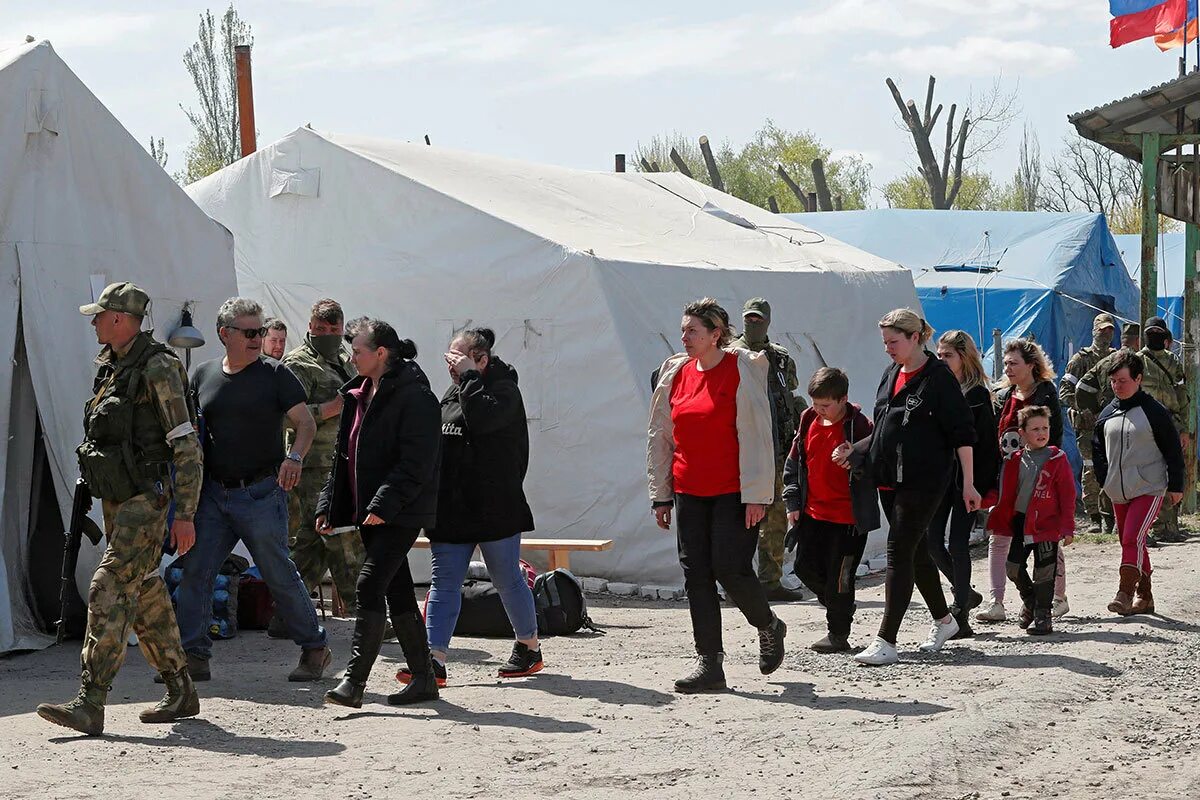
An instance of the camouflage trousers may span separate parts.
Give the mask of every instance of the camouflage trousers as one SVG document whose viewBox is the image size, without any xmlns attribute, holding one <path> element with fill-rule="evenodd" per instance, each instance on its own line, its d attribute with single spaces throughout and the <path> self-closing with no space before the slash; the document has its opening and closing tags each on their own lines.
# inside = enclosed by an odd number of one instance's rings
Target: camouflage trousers
<svg viewBox="0 0 1200 800">
<path fill-rule="evenodd" d="M 120 503 L 102 501 L 107 541 L 107 548 L 93 577 L 88 594 L 88 618 L 81 659 L 83 682 L 108 689 L 125 658 L 130 631 L 137 633 L 139 647 L 148 663 L 159 672 L 176 672 L 187 665 L 172 604 L 159 570 L 168 509 L 159 506 L 157 496 L 147 492 Z"/>
<path fill-rule="evenodd" d="M 1087 514 L 1090 519 L 1101 517 L 1107 520 L 1114 520 L 1111 501 L 1101 488 L 1097 480 L 1093 465 L 1092 443 L 1091 436 L 1092 432 L 1089 430 L 1078 433 L 1077 442 L 1083 462 L 1082 481 L 1083 495 L 1082 499 Z"/>
<path fill-rule="evenodd" d="M 365 550 L 358 531 L 326 536 L 318 534 L 314 526 L 315 510 L 326 476 L 318 470 L 305 470 L 300 484 L 288 495 L 289 542 L 290 555 L 307 590 L 311 593 L 328 571 L 349 615 L 353 616 L 356 606 L 356 585 L 365 557 Z"/>
<path fill-rule="evenodd" d="M 779 586 L 783 575 L 783 565 L 785 554 L 785 541 L 787 530 L 786 506 L 782 501 L 782 470 L 776 472 L 776 500 L 768 507 L 766 515 L 760 527 L 757 551 L 757 572 L 760 583 L 769 591 Z"/>
</svg>

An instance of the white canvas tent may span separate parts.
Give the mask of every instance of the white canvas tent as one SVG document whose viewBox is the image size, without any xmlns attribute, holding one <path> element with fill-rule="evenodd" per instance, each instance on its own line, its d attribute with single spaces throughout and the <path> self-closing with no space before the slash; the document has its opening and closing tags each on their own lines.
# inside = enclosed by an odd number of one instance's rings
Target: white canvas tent
<svg viewBox="0 0 1200 800">
<path fill-rule="evenodd" d="M 384 140 L 322 134 L 304 128 L 186 189 L 201 207 L 234 233 L 238 288 L 281 315 L 294 333 L 306 330 L 309 306 L 321 295 L 338 298 L 350 316 L 368 314 L 388 319 L 418 344 L 421 362 L 439 393 L 449 384 L 441 357 L 453 331 L 469 325 L 491 325 L 498 334 L 497 353 L 517 368 L 530 419 L 531 461 L 526 487 L 541 536 L 615 539 L 613 552 L 573 557 L 576 572 L 641 583 L 680 584 L 674 536 L 655 528 L 645 488 L 645 433 L 651 372 L 678 347 L 680 312 L 687 300 L 714 295 L 734 314 L 748 297 L 765 296 L 773 302 L 772 336 L 791 350 L 805 379 L 823 361 L 848 369 L 857 401 L 870 402 L 884 363 L 875 323 L 890 307 L 918 304 L 909 271 L 676 174 L 592 173 Z"/>
<path fill-rule="evenodd" d="M 57 609 L 38 611 L 37 586 L 47 586 L 55 598 L 63 529 L 78 471 L 74 449 L 82 437 L 82 407 L 91 392 L 97 346 L 94 334 L 77 307 L 91 300 L 108 281 L 131 280 L 146 289 L 154 299 L 149 324 L 164 338 L 178 325 L 184 302 L 194 302 L 197 325 L 208 329 L 220 302 L 235 292 L 231 235 L 204 215 L 55 53 L 48 41 L 0 49 L 0 194 L 0 409 L 0 472 L 5 479 L 0 512 L 0 653 L 41 646 L 50 641 L 37 630 L 54 621 Z M 83 597 L 100 552 L 85 540 L 76 575 Z"/>
</svg>

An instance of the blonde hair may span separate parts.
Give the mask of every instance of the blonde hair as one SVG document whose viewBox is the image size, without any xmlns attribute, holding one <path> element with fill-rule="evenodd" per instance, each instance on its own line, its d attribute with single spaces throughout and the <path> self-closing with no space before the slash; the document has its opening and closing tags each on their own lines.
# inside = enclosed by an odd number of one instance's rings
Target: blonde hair
<svg viewBox="0 0 1200 800">
<path fill-rule="evenodd" d="M 1054 381 L 1054 368 L 1051 361 L 1041 346 L 1031 339 L 1023 338 L 1006 341 L 1003 350 L 1003 356 L 1014 352 L 1019 353 L 1025 363 L 1032 365 L 1032 375 L 1035 385 L 1047 381 Z M 1004 381 L 1005 385 L 1012 385 L 1006 375 Z"/>
<path fill-rule="evenodd" d="M 941 335 L 938 341 L 938 345 L 954 349 L 960 357 L 963 375 L 960 386 L 964 394 L 978 385 L 988 388 L 988 380 L 982 364 L 981 355 L 972 337 L 966 332 L 962 330 L 949 330 Z"/>
<path fill-rule="evenodd" d="M 728 313 L 716 300 L 710 297 L 706 297 L 688 304 L 683 311 L 684 316 L 689 316 L 698 319 L 708 331 L 720 331 L 718 346 L 725 347 L 733 338 Z"/>
<path fill-rule="evenodd" d="M 895 330 L 908 337 L 918 335 L 918 344 L 923 347 L 929 342 L 934 333 L 933 328 L 921 317 L 915 312 L 908 308 L 898 308 L 887 313 L 878 323 L 879 328 L 889 328 Z"/>
</svg>

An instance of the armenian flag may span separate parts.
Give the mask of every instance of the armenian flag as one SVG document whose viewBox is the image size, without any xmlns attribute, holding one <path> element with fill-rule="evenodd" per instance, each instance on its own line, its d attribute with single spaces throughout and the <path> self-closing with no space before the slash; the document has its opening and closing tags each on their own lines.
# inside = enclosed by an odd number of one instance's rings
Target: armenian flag
<svg viewBox="0 0 1200 800">
<path fill-rule="evenodd" d="M 1200 32 L 1200 23 L 1198 23 L 1198 0 L 1187 0 L 1188 9 L 1186 25 L 1171 33 L 1155 36 L 1155 42 L 1159 49 L 1164 52 L 1173 48 L 1183 46 L 1195 40 Z"/>
<path fill-rule="evenodd" d="M 1110 46 L 1115 48 L 1140 39 L 1162 36 L 1171 36 L 1187 26 L 1189 0 L 1108 0 L 1113 18 L 1110 22 Z"/>
</svg>

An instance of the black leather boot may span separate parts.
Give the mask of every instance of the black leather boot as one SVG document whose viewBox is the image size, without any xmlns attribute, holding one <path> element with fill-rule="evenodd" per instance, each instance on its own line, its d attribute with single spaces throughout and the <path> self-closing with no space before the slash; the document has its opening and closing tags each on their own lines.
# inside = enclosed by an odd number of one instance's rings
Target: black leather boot
<svg viewBox="0 0 1200 800">
<path fill-rule="evenodd" d="M 698 654 L 696 668 L 688 675 L 675 681 L 674 687 L 676 692 L 688 694 L 710 691 L 721 691 L 727 688 L 726 678 L 723 669 L 723 652 L 714 654 Z"/>
<path fill-rule="evenodd" d="M 379 611 L 362 611 L 356 618 L 352 639 L 350 659 L 344 675 L 337 686 L 325 693 L 326 704 L 338 705 L 353 708 L 361 708 L 364 690 L 372 667 L 378 655 L 387 623 L 386 613 Z"/>
<path fill-rule="evenodd" d="M 393 705 L 406 705 L 438 699 L 439 693 L 424 622 L 419 612 L 406 612 L 392 617 L 392 625 L 404 653 L 411 677 L 410 681 L 400 692 L 388 695 L 388 704 Z"/>
</svg>

